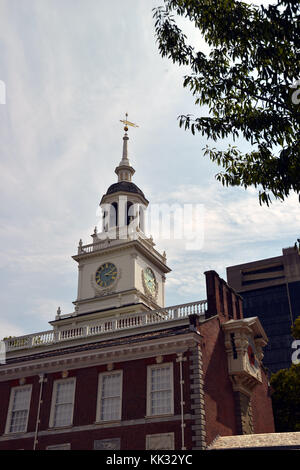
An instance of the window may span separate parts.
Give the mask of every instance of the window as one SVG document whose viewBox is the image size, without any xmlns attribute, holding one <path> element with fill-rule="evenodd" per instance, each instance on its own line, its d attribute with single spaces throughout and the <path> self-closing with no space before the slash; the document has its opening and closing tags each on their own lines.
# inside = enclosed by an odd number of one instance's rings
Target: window
<svg viewBox="0 0 300 470">
<path fill-rule="evenodd" d="M 122 392 L 122 371 L 115 371 L 117 372 L 104 373 L 99 375 L 98 398 L 97 416 L 96 419 L 98 421 L 104 421 L 121 420 Z"/>
<path fill-rule="evenodd" d="M 46 447 L 46 450 L 71 450 L 71 446 L 70 443 L 63 443 L 65 444 L 60 444 L 50 445 Z"/>
<path fill-rule="evenodd" d="M 173 365 L 169 363 L 170 364 L 163 364 L 151 366 L 148 367 L 147 388 L 147 416 L 166 414 L 170 414 L 174 412 L 173 401 Z"/>
<path fill-rule="evenodd" d="M 108 439 L 96 440 L 94 442 L 94 450 L 120 450 L 120 438 L 112 438 Z"/>
<path fill-rule="evenodd" d="M 166 433 L 162 434 L 158 434 L 146 435 L 146 450 L 173 450 L 175 449 L 174 442 L 174 433 Z"/>
<path fill-rule="evenodd" d="M 50 418 L 50 427 L 58 427 L 69 426 L 72 424 L 73 418 L 74 397 L 75 393 L 75 377 L 70 379 L 66 379 L 60 380 L 54 382 L 51 411 Z"/>
<path fill-rule="evenodd" d="M 6 428 L 6 433 L 15 433 L 26 432 L 27 428 L 28 419 L 30 404 L 32 385 L 28 385 L 26 386 L 14 387 L 11 391 Z"/>
</svg>

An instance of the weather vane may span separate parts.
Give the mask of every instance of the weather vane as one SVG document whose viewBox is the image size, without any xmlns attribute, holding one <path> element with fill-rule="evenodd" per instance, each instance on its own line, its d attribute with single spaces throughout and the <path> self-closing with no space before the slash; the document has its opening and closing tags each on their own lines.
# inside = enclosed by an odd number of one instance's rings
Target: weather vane
<svg viewBox="0 0 300 470">
<path fill-rule="evenodd" d="M 140 127 L 134 123 L 130 122 L 127 118 L 128 118 L 128 113 L 126 113 L 125 116 L 125 120 L 120 120 L 120 122 L 124 123 L 125 126 L 124 129 L 126 133 L 128 130 L 128 126 L 135 127 Z"/>
</svg>

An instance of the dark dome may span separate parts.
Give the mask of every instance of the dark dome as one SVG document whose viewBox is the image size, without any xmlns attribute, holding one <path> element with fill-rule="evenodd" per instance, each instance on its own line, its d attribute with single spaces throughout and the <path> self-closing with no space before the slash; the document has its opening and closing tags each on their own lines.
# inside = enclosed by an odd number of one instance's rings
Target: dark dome
<svg viewBox="0 0 300 470">
<path fill-rule="evenodd" d="M 112 194 L 118 192 L 126 192 L 138 194 L 144 198 L 146 201 L 144 194 L 134 183 L 126 181 L 121 181 L 111 185 L 108 189 L 106 193 L 106 195 Z"/>
</svg>

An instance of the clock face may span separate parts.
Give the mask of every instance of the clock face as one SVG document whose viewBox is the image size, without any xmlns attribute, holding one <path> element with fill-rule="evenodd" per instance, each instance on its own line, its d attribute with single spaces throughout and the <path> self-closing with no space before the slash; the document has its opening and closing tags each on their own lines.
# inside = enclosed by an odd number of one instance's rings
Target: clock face
<svg viewBox="0 0 300 470">
<path fill-rule="evenodd" d="M 99 286 L 103 288 L 108 287 L 113 284 L 117 277 L 117 269 L 115 265 L 112 263 L 108 262 L 103 264 L 102 264 L 97 271 L 95 277 L 96 282 Z"/>
<path fill-rule="evenodd" d="M 154 273 L 151 268 L 149 268 L 149 267 L 145 269 L 143 273 L 145 286 L 151 295 L 155 295 L 157 287 L 156 279 Z"/>
</svg>

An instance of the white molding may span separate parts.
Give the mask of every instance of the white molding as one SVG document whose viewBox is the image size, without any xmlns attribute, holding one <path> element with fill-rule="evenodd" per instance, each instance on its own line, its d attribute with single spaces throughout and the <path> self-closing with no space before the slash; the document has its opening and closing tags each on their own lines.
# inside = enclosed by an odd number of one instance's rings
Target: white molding
<svg viewBox="0 0 300 470">
<path fill-rule="evenodd" d="M 105 255 L 109 256 L 111 253 L 121 251 L 127 250 L 129 248 L 134 247 L 138 251 L 146 256 L 155 265 L 162 271 L 166 274 L 172 270 L 165 265 L 165 259 L 158 251 L 153 248 L 150 251 L 140 239 L 134 240 L 120 240 L 112 240 L 119 242 L 115 244 L 113 243 L 109 246 L 106 246 L 100 249 L 93 251 L 85 252 L 72 256 L 73 259 L 78 262 L 83 259 L 87 258 L 98 257 L 101 253 L 101 256 Z M 83 245 L 83 249 L 85 248 Z"/>
<path fill-rule="evenodd" d="M 39 436 L 52 436 L 81 432 L 90 431 L 94 431 L 98 429 L 104 429 L 115 428 L 140 425 L 148 425 L 151 423 L 155 424 L 156 423 L 181 421 L 181 415 L 174 415 L 170 416 L 162 415 L 160 416 L 150 417 L 131 420 L 103 422 L 86 425 L 72 426 L 63 428 L 53 428 L 39 431 Z M 30 439 L 34 437 L 34 432 L 31 432 L 20 435 L 14 434 L 4 435 L 0 436 L 0 442 L 22 439 Z M 192 414 L 185 414 L 183 419 L 187 420 L 192 419 Z"/>
<path fill-rule="evenodd" d="M 68 354 L 60 355 L 60 351 L 56 349 L 57 355 L 54 357 L 47 357 L 19 363 L 9 364 L 0 367 L 0 382 L 13 379 L 13 378 L 28 377 L 38 374 L 39 372 L 50 373 L 61 371 L 65 369 L 69 370 L 89 367 L 98 364 L 106 364 L 109 362 L 122 362 L 161 355 L 183 352 L 199 343 L 201 338 L 193 332 L 189 332 L 180 336 L 174 336 L 147 340 L 140 343 L 128 343 L 96 350 L 92 349 L 83 351 L 71 352 Z"/>
</svg>

